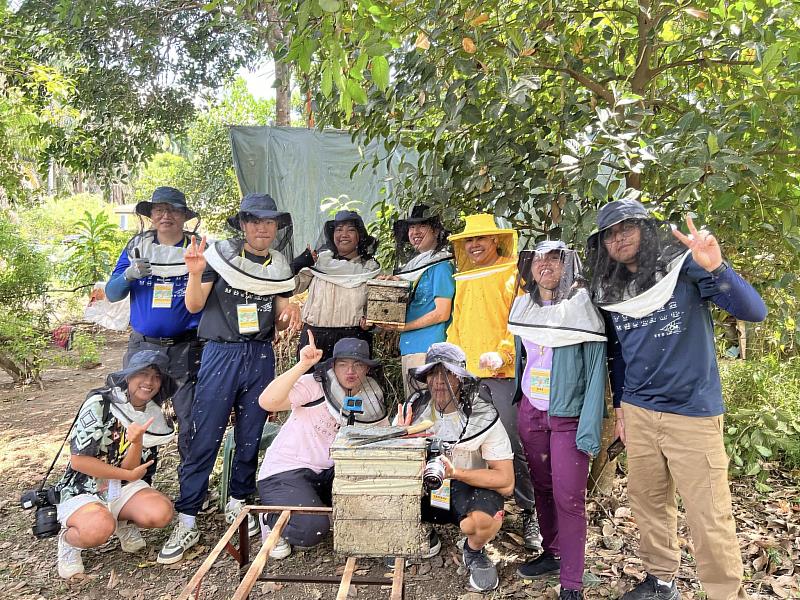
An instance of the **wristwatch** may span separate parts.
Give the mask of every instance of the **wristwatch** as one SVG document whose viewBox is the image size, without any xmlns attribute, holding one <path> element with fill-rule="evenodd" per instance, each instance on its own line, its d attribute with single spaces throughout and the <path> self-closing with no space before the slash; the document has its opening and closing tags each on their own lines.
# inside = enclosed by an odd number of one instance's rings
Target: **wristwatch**
<svg viewBox="0 0 800 600">
<path fill-rule="evenodd" d="M 724 259 L 723 262 L 716 268 L 711 271 L 710 272 L 711 276 L 718 277 L 729 268 L 729 265 Z"/>
</svg>

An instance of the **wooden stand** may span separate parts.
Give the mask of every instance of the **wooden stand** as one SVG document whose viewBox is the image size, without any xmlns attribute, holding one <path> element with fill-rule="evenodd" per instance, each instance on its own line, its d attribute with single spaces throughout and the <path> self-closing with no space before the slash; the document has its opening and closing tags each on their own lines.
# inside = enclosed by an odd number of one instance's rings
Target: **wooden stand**
<svg viewBox="0 0 800 600">
<path fill-rule="evenodd" d="M 374 585 L 384 587 L 391 587 L 390 600 L 402 600 L 404 593 L 404 571 L 405 559 L 401 557 L 395 559 L 394 574 L 391 581 L 384 578 L 354 577 L 358 559 L 348 556 L 342 577 L 305 575 L 261 575 L 269 557 L 269 553 L 276 544 L 292 514 L 332 513 L 332 508 L 323 507 L 251 506 L 246 505 L 178 596 L 178 600 L 199 599 L 203 579 L 224 549 L 239 563 L 240 583 L 232 596 L 232 600 L 246 600 L 257 581 L 290 582 L 339 584 L 336 600 L 346 600 L 350 585 Z M 252 562 L 250 560 L 250 540 L 248 536 L 247 517 L 250 513 L 257 514 L 277 511 L 281 515 Z M 238 549 L 230 542 L 238 530 L 240 544 Z"/>
</svg>

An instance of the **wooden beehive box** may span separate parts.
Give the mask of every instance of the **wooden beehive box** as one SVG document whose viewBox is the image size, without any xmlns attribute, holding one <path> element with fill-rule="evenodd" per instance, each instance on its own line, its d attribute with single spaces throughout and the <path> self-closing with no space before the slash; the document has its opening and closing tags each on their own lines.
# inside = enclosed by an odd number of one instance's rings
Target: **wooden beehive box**
<svg viewBox="0 0 800 600">
<path fill-rule="evenodd" d="M 333 486 L 333 522 L 335 551 L 350 556 L 382 557 L 387 556 L 417 556 L 428 551 L 428 537 L 421 524 L 422 473 L 425 463 L 427 441 L 423 438 L 397 439 L 355 447 L 351 445 L 353 433 L 367 433 L 377 435 L 394 431 L 399 428 L 348 426 L 341 429 L 331 449 L 331 456 L 335 465 L 335 476 Z"/>
<path fill-rule="evenodd" d="M 405 324 L 407 306 L 410 298 L 411 285 L 408 281 L 382 280 L 371 280 L 366 283 L 367 295 L 366 320 L 371 324 Z"/>
</svg>

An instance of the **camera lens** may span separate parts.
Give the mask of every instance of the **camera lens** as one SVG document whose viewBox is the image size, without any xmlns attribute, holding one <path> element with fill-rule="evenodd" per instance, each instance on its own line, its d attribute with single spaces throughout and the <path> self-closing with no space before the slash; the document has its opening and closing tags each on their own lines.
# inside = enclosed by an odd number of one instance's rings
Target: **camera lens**
<svg viewBox="0 0 800 600">
<path fill-rule="evenodd" d="M 439 456 L 428 461 L 423 472 L 423 486 L 428 491 L 434 490 L 440 488 L 444 482 L 445 468 Z"/>
</svg>

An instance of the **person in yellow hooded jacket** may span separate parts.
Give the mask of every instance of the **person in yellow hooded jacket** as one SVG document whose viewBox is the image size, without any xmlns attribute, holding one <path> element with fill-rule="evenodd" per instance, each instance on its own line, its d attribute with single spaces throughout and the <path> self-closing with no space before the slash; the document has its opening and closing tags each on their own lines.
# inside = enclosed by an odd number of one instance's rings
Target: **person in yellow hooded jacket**
<svg viewBox="0 0 800 600">
<path fill-rule="evenodd" d="M 447 341 L 462 348 L 467 356 L 467 369 L 478 376 L 491 393 L 492 399 L 510 439 L 514 452 L 515 488 L 514 492 L 516 503 L 523 511 L 523 536 L 527 549 L 541 550 L 541 539 L 535 513 L 534 496 L 527 462 L 517 429 L 516 411 L 512 404 L 515 392 L 515 351 L 513 335 L 506 329 L 510 309 L 516 295 L 517 262 L 517 233 L 512 229 L 498 228 L 492 215 L 486 213 L 467 216 L 464 230 L 447 238 L 452 242 L 456 271 L 455 275 L 456 289 L 453 306 L 452 321 L 447 331 Z"/>
</svg>

